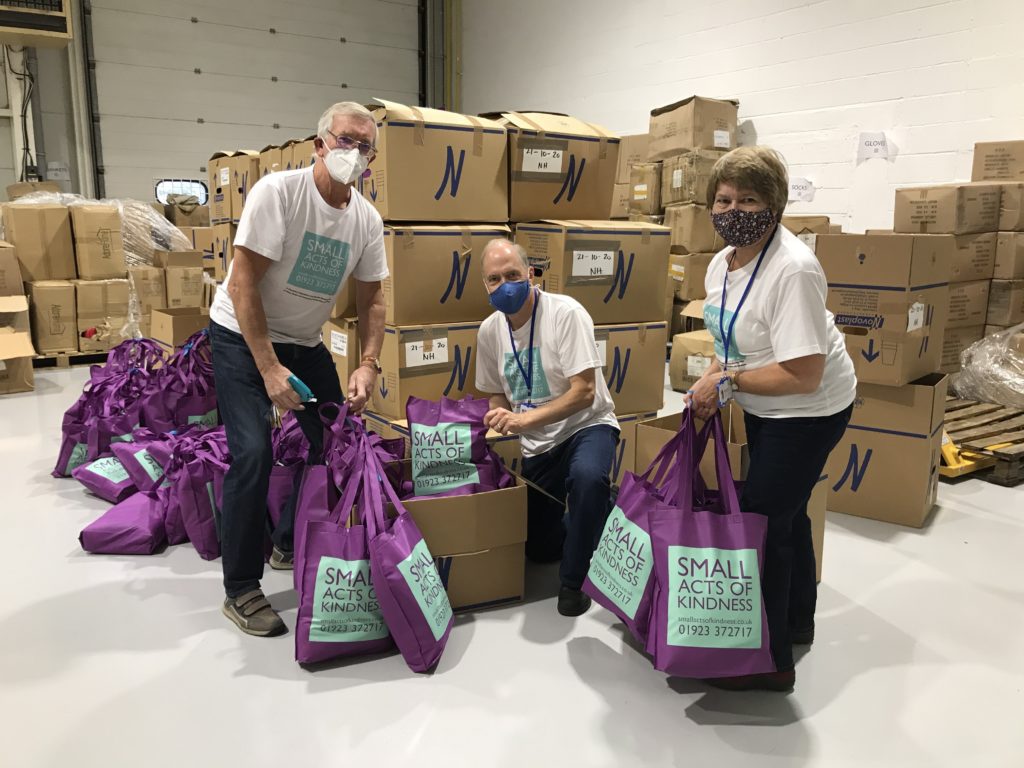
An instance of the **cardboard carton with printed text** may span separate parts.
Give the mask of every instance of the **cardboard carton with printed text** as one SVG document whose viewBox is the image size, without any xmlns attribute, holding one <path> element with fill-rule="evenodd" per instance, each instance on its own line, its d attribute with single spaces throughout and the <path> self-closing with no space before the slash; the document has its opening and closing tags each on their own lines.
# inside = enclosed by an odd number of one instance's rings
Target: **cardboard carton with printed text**
<svg viewBox="0 0 1024 768">
<path fill-rule="evenodd" d="M 1000 183 L 1001 189 L 1000 214 L 998 230 L 1002 232 L 1017 231 L 1024 231 L 1024 181 Z"/>
<path fill-rule="evenodd" d="M 75 285 L 72 281 L 55 280 L 27 283 L 31 309 L 31 330 L 36 349 L 43 355 L 78 351 L 78 333 Z"/>
<path fill-rule="evenodd" d="M 987 319 L 987 324 L 1004 326 L 1008 327 L 1024 322 L 1024 279 L 1016 280 L 1008 280 L 996 279 L 991 282 Z"/>
<path fill-rule="evenodd" d="M 384 240 L 389 276 L 382 283 L 386 309 L 386 323 L 390 325 L 440 324 L 481 321 L 493 312 L 484 283 L 481 263 L 484 247 L 495 238 L 511 238 L 510 228 L 502 225 L 468 225 L 453 225 L 385 226 Z"/>
<path fill-rule="evenodd" d="M 952 239 L 940 236 L 884 235 L 848 235 L 819 235 L 817 242 L 817 256 L 823 266 L 828 283 L 827 307 L 835 316 L 836 325 L 844 332 L 848 349 L 859 381 L 899 387 L 938 369 L 949 306 L 949 278 L 954 249 Z"/>
<path fill-rule="evenodd" d="M 24 295 L 19 294 L 0 294 L 0 395 L 34 390 L 33 359 L 36 353 L 31 341 L 28 298 Z M 23 288 L 19 282 L 19 291 Z"/>
<path fill-rule="evenodd" d="M 682 203 L 691 203 L 707 206 L 710 202 L 707 197 L 707 188 L 714 165 L 725 153 L 720 151 L 708 150 L 693 150 L 664 160 L 662 170 L 661 202 L 663 206 Z"/>
<path fill-rule="evenodd" d="M 311 167 L 315 161 L 315 135 L 312 135 L 302 140 L 296 140 L 292 141 L 287 149 L 291 151 L 282 150 L 282 155 L 287 157 L 286 164 L 286 170 L 293 170 Z"/>
<path fill-rule="evenodd" d="M 902 188 L 896 190 L 893 230 L 898 233 L 923 234 L 954 234 L 958 235 L 996 231 L 999 226 L 1001 186 L 997 184 L 981 183 L 970 183 Z"/>
<path fill-rule="evenodd" d="M 232 218 L 232 195 L 231 191 L 233 182 L 232 161 L 234 150 L 222 150 L 214 153 L 207 162 L 208 180 L 208 197 L 211 219 L 211 224 L 215 225 L 222 222 L 230 222 Z"/>
<path fill-rule="evenodd" d="M 642 163 L 631 166 L 630 179 L 630 190 L 629 209 L 631 214 L 636 213 L 650 215 L 658 215 L 662 212 L 661 193 L 661 185 L 662 163 Z"/>
<path fill-rule="evenodd" d="M 78 276 L 90 280 L 126 277 L 126 268 L 120 211 L 115 206 L 85 204 L 71 206 L 70 211 Z"/>
<path fill-rule="evenodd" d="M 670 277 L 674 286 L 674 294 L 677 299 L 684 301 L 703 300 L 706 296 L 706 280 L 708 268 L 715 255 L 711 253 L 699 253 L 679 254 L 673 253 L 670 257 Z"/>
<path fill-rule="evenodd" d="M 69 207 L 57 204 L 26 204 L 3 205 L 3 218 L 6 240 L 15 247 L 25 282 L 71 279 L 77 277 Z"/>
<path fill-rule="evenodd" d="M 993 279 L 1010 280 L 1024 279 L 1024 232 L 998 232 L 992 275 Z"/>
<path fill-rule="evenodd" d="M 951 283 L 968 282 L 979 280 L 988 280 L 992 278 L 996 259 L 997 233 L 993 232 L 954 236 L 954 256 L 951 271 Z"/>
<path fill-rule="evenodd" d="M 197 308 L 203 306 L 203 275 L 204 271 L 202 266 L 170 266 L 165 268 L 166 304 L 167 308 Z"/>
<path fill-rule="evenodd" d="M 946 374 L 933 373 L 904 386 L 898 387 L 859 383 L 851 421 L 844 436 L 828 459 L 829 496 L 828 507 L 831 511 L 919 528 L 924 525 L 936 501 L 947 383 Z"/>
<path fill-rule="evenodd" d="M 662 321 L 664 312 L 662 298 L 666 292 L 665 282 L 668 278 L 669 230 L 663 226 L 614 221 L 567 221 L 549 220 L 516 227 L 515 241 L 526 249 L 531 265 L 542 268 L 541 287 L 547 291 L 571 296 L 582 304 L 596 324 Z"/>
<path fill-rule="evenodd" d="M 700 330 L 679 334 L 673 337 L 669 368 L 670 385 L 674 391 L 687 392 L 704 374 L 714 361 L 715 357 L 714 339 L 708 330 Z"/>
<path fill-rule="evenodd" d="M 955 283 L 950 285 L 947 325 L 947 330 L 982 325 L 986 322 L 991 280 L 980 280 L 969 282 Z"/>
<path fill-rule="evenodd" d="M 12 245 L 0 239 L 0 296 L 24 295 L 23 278 L 15 249 Z"/>
<path fill-rule="evenodd" d="M 182 232 L 191 244 L 191 249 L 203 253 L 204 263 L 204 267 L 212 266 L 214 255 L 214 230 L 212 226 L 199 226 L 195 227 L 178 227 Z"/>
<path fill-rule="evenodd" d="M 272 173 L 285 170 L 283 159 L 283 151 L 282 147 L 274 145 L 266 145 L 260 152 L 260 157 L 259 174 L 261 178 Z"/>
<path fill-rule="evenodd" d="M 816 250 L 817 235 L 830 234 L 831 223 L 828 216 L 791 216 L 782 216 L 782 225 L 804 242 L 812 251 Z"/>
<path fill-rule="evenodd" d="M 134 286 L 134 290 L 139 301 L 140 323 L 140 330 L 144 337 L 149 337 L 151 333 L 152 310 L 157 309 L 162 309 L 166 307 L 166 281 L 164 269 L 146 266 L 134 266 L 129 268 L 129 280 Z"/>
<path fill-rule="evenodd" d="M 651 110 L 648 151 L 648 160 L 662 160 L 695 149 L 720 150 L 729 151 L 737 146 L 737 126 L 738 102 L 733 100 L 723 100 L 692 96 L 686 99 Z"/>
<path fill-rule="evenodd" d="M 428 108 L 382 101 L 368 106 L 378 123 L 377 156 L 370 168 L 371 177 L 359 179 L 359 190 L 376 208 L 386 221 L 439 222 L 504 222 L 508 220 L 508 166 L 505 128 L 496 121 Z M 608 211 L 609 199 L 602 211 Z"/>
<path fill-rule="evenodd" d="M 726 246 L 714 228 L 707 207 L 689 204 L 667 205 L 664 214 L 664 226 L 671 228 L 671 253 L 714 253 Z"/>
<path fill-rule="evenodd" d="M 360 365 L 360 341 L 358 333 L 356 320 L 351 318 L 336 318 L 328 321 L 322 328 L 323 343 L 330 352 L 335 364 L 341 386 L 343 392 L 347 392 L 349 378 Z"/>
<path fill-rule="evenodd" d="M 76 310 L 79 351 L 86 353 L 103 352 L 108 351 L 126 339 L 123 330 L 127 322 L 129 297 L 129 283 L 127 279 L 90 280 L 74 280 L 76 296 Z"/>
<path fill-rule="evenodd" d="M 213 225 L 212 232 L 213 241 L 212 246 L 212 271 L 215 280 L 222 281 L 226 278 L 233 256 L 233 244 L 237 231 L 237 225 L 226 221 Z M 203 262 L 206 267 L 211 267 L 211 260 Z"/>
<path fill-rule="evenodd" d="M 260 153 L 253 150 L 237 150 L 231 160 L 231 209 L 232 221 L 237 223 L 240 219 L 245 203 L 252 188 L 260 177 Z"/>
<path fill-rule="evenodd" d="M 618 183 L 614 185 L 610 215 L 609 219 L 627 219 L 629 215 L 629 205 L 631 188 L 628 182 L 620 184 Z"/>
<path fill-rule="evenodd" d="M 603 361 L 603 369 L 598 373 L 604 377 L 615 406 L 615 412 L 626 414 L 660 410 L 664 400 L 664 363 L 668 332 L 667 323 L 661 322 L 618 325 L 604 325 L 595 327 L 595 339 L 598 351 L 598 359 Z"/>
<path fill-rule="evenodd" d="M 648 134 L 622 135 L 620 139 L 615 184 L 628 184 L 630 180 L 630 166 L 648 161 L 647 160 L 648 143 L 649 139 Z"/>
<path fill-rule="evenodd" d="M 1024 181 L 1024 139 L 1013 141 L 981 142 L 975 144 L 974 149 L 972 176 L 972 181 Z"/>
<path fill-rule="evenodd" d="M 617 416 L 620 431 L 619 442 L 617 446 L 612 468 L 612 484 L 619 486 L 627 472 L 638 473 L 643 471 L 647 467 L 636 467 L 636 437 L 637 427 L 640 422 L 657 418 L 657 411 L 644 413 L 621 415 Z"/>
<path fill-rule="evenodd" d="M 955 373 L 961 370 L 961 353 L 973 344 L 985 337 L 985 325 L 978 325 L 968 327 L 952 328 L 947 329 L 944 338 L 942 356 L 939 371 L 946 373 Z"/>
</svg>

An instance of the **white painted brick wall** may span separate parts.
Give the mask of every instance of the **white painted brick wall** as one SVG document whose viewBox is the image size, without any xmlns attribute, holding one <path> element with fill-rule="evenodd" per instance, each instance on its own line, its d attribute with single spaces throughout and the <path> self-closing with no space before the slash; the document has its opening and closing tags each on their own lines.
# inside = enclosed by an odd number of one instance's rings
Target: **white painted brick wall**
<svg viewBox="0 0 1024 768">
<path fill-rule="evenodd" d="M 467 0 L 464 4 L 463 110 L 469 113 L 511 108 L 566 112 L 621 133 L 645 132 L 650 109 L 695 94 L 740 100 L 741 143 L 765 143 L 785 154 L 792 175 L 810 178 L 818 189 L 813 203 L 791 203 L 788 212 L 826 214 L 849 231 L 890 227 L 896 186 L 970 179 L 973 142 L 1024 137 L 1024 0 L 670 0 Z M 856 141 L 860 131 L 885 131 L 899 149 L 896 158 L 856 164 Z"/>
</svg>

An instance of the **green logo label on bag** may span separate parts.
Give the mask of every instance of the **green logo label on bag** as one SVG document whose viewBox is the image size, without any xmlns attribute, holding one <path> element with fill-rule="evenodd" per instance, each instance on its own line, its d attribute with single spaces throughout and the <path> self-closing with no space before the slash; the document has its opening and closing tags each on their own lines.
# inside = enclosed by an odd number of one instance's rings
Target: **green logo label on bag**
<svg viewBox="0 0 1024 768">
<path fill-rule="evenodd" d="M 133 442 L 133 437 L 132 433 L 128 433 L 123 435 L 115 436 L 111 437 L 110 441 L 111 443 L 118 442 Z M 139 428 L 137 424 L 136 429 Z"/>
<path fill-rule="evenodd" d="M 217 426 L 218 412 L 216 408 L 204 414 L 190 416 L 186 419 L 188 424 L 199 424 L 204 426 L 213 427 Z"/>
<path fill-rule="evenodd" d="M 756 649 L 761 647 L 761 591 L 756 549 L 731 550 L 670 546 L 668 550 L 669 582 L 666 598 L 668 602 L 667 643 L 673 646 L 734 649 Z"/>
<path fill-rule="evenodd" d="M 398 569 L 405 579 L 437 641 L 442 637 L 453 614 L 447 595 L 425 541 L 421 539 L 414 548 L 410 556 L 398 564 Z"/>
<path fill-rule="evenodd" d="M 115 458 L 110 457 L 97 460 L 88 466 L 88 471 L 92 472 L 116 484 L 119 484 L 129 479 L 129 475 L 121 463 Z"/>
<path fill-rule="evenodd" d="M 76 443 L 70 455 L 65 474 L 69 475 L 76 468 L 86 463 L 88 450 L 87 445 L 83 443 Z"/>
<path fill-rule="evenodd" d="M 145 471 L 152 481 L 156 481 L 164 472 L 163 468 L 159 464 L 146 449 L 142 449 L 133 454 L 138 463 Z"/>
<path fill-rule="evenodd" d="M 309 642 L 358 642 L 386 638 L 388 634 L 375 592 L 370 581 L 370 566 L 368 560 L 349 561 L 325 556 L 320 558 L 314 591 L 313 606 L 309 635 Z"/>
<path fill-rule="evenodd" d="M 617 505 L 611 512 L 597 548 L 592 558 L 588 577 L 630 620 L 635 618 L 639 602 L 648 584 L 653 566 L 650 535 L 636 524 L 627 519 L 622 510 Z"/>
<path fill-rule="evenodd" d="M 307 231 L 304 236 L 300 251 L 287 282 L 291 286 L 321 294 L 333 296 L 337 293 L 345 274 L 349 260 L 350 247 L 349 243 L 318 235 Z"/>
<path fill-rule="evenodd" d="M 415 425 L 412 430 L 412 457 L 414 486 L 416 495 L 437 494 L 480 482 L 478 469 L 472 460 L 471 425 L 462 423 L 440 423 L 436 426 Z"/>
</svg>

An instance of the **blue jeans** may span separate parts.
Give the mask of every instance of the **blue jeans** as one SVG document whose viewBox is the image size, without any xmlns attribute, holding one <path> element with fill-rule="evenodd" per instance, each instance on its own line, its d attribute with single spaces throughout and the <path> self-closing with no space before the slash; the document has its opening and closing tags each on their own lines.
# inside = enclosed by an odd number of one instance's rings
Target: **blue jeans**
<svg viewBox="0 0 1024 768">
<path fill-rule="evenodd" d="M 852 405 L 828 417 L 765 418 L 744 414 L 750 454 L 750 468 L 742 493 L 741 508 L 746 512 L 763 514 L 768 518 L 762 590 L 770 636 L 771 651 L 778 671 L 792 669 L 794 665 L 790 629 L 803 629 L 813 624 L 817 597 L 816 566 L 807 502 L 822 473 L 829 454 L 843 436 L 852 414 Z"/>
<path fill-rule="evenodd" d="M 611 509 L 611 490 L 610 473 L 619 436 L 619 429 L 603 424 L 583 429 L 548 452 L 523 459 L 523 476 L 556 499 L 550 498 L 532 488 L 528 488 L 528 528 L 526 549 L 529 559 L 541 561 L 557 560 L 561 554 L 560 579 L 563 585 L 575 589 L 581 587 L 589 569 L 590 562 Z"/>
<path fill-rule="evenodd" d="M 264 570 L 264 538 L 268 523 L 266 502 L 273 459 L 271 440 L 271 403 L 251 352 L 241 335 L 211 322 L 212 357 L 219 412 L 225 427 L 231 462 L 224 481 L 222 508 L 221 548 L 225 590 L 228 597 L 236 597 L 259 586 Z M 332 357 L 322 343 L 312 347 L 274 343 L 273 347 L 280 362 L 310 387 L 319 404 L 342 401 L 342 391 Z M 295 414 L 311 447 L 307 462 L 319 461 L 323 443 L 323 428 L 316 405 L 309 404 Z M 294 494 L 273 534 L 275 546 L 289 552 L 293 549 Z"/>
</svg>

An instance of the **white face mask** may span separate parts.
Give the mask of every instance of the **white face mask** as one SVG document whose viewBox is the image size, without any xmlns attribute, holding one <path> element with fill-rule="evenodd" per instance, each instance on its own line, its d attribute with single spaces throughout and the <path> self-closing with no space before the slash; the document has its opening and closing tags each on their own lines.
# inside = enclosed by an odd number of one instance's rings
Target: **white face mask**
<svg viewBox="0 0 1024 768">
<path fill-rule="evenodd" d="M 326 167 L 331 177 L 337 182 L 344 184 L 352 184 L 359 178 L 368 167 L 369 161 L 367 157 L 359 153 L 358 148 L 350 149 L 332 149 L 323 157 Z"/>
</svg>

